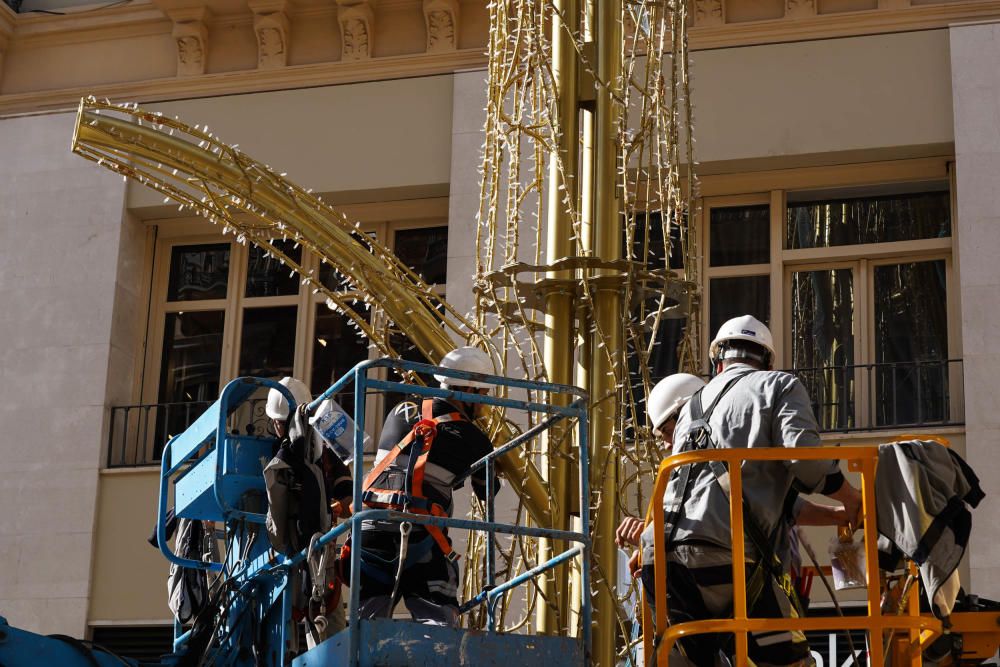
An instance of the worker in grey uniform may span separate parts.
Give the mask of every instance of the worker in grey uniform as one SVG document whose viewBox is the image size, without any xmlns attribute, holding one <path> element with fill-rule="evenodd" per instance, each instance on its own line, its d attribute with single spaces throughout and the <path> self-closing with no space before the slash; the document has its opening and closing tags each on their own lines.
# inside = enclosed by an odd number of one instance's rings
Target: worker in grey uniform
<svg viewBox="0 0 1000 667">
<path fill-rule="evenodd" d="M 673 454 L 700 448 L 807 447 L 820 445 L 818 428 L 805 387 L 792 375 L 772 370 L 775 351 L 768 327 L 751 316 L 741 316 L 724 323 L 709 348 L 716 376 L 681 409 L 674 432 Z M 679 468 L 670 478 L 664 498 L 668 567 L 668 610 L 672 623 L 709 618 L 725 618 L 733 615 L 732 560 L 728 485 L 723 488 L 724 472 L 717 464 L 701 463 Z M 820 493 L 842 503 L 850 523 L 855 524 L 861 505 L 860 493 L 844 477 L 835 461 L 807 460 L 748 461 L 743 464 L 744 514 L 747 531 L 748 612 L 751 617 L 779 618 L 796 616 L 787 575 L 773 555 L 787 542 L 786 498 L 793 489 L 801 493 Z M 812 665 L 812 658 L 802 632 L 770 631 L 749 633 L 749 656 L 755 665 Z M 713 665 L 729 637 L 694 637 L 678 643 L 694 665 Z M 642 537 L 642 577 L 648 590 L 654 585 L 652 533 L 647 530 Z M 754 526 L 759 539 L 751 539 Z"/>
<path fill-rule="evenodd" d="M 686 373 L 677 373 L 668 376 L 659 381 L 650 392 L 646 402 L 647 416 L 653 432 L 667 448 L 672 447 L 674 429 L 681 409 L 692 395 L 707 384 L 702 378 Z M 640 546 L 640 537 L 644 528 L 644 523 L 640 518 L 625 516 L 616 531 L 616 545 L 622 548 L 630 545 L 636 547 Z M 635 551 L 628 564 L 629 570 L 633 577 L 638 576 L 640 551 Z"/>
</svg>

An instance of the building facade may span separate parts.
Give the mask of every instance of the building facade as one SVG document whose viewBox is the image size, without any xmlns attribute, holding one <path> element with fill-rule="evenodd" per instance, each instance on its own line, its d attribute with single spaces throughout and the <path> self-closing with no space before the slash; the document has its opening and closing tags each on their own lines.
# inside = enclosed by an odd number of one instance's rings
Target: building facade
<svg viewBox="0 0 1000 667">
<path fill-rule="evenodd" d="M 482 0 L 139 0 L 107 5 L 23 0 L 0 6 L 0 337 L 2 343 L 0 508 L 0 612 L 20 628 L 115 639 L 115 633 L 167 626 L 164 562 L 145 542 L 154 522 L 159 449 L 231 379 L 243 374 L 297 375 L 318 392 L 369 352 L 363 340 L 283 268 L 135 183 L 127 182 L 69 153 L 75 107 L 83 94 L 133 102 L 204 126 L 334 203 L 392 249 L 463 312 L 471 310 L 483 113 L 488 8 Z M 991 386 L 1000 364 L 991 336 L 998 329 L 1000 218 L 1000 2 L 981 0 L 695 0 L 691 7 L 695 121 L 706 348 L 712 331 L 731 314 L 749 312 L 770 323 L 781 367 L 796 370 L 807 384 L 828 443 L 874 443 L 915 430 L 945 436 L 977 471 L 989 496 L 977 511 L 966 573 L 976 593 L 1000 596 L 999 462 L 991 450 L 1000 444 L 1000 394 Z M 373 424 L 389 397 L 368 399 Z M 246 429 L 263 428 L 260 414 L 247 414 Z"/>
</svg>

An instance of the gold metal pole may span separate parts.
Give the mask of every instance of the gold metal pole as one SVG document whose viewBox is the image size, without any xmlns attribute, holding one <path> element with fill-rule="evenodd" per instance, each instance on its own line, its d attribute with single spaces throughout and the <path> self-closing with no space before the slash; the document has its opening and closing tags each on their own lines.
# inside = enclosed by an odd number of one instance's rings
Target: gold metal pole
<svg viewBox="0 0 1000 667">
<path fill-rule="evenodd" d="M 618 469 L 611 445 L 615 436 L 619 391 L 614 364 L 621 362 L 623 312 L 620 288 L 616 282 L 604 283 L 602 279 L 609 271 L 601 269 L 595 279 L 594 310 L 595 329 L 592 347 L 591 397 L 596 406 L 591 415 L 592 489 L 596 491 L 593 550 L 600 577 L 596 577 L 593 664 L 610 667 L 614 664 L 617 620 L 614 592 L 617 577 L 616 550 L 613 539 L 618 514 L 616 504 Z M 622 71 L 622 53 L 621 0 L 599 0 L 596 4 L 596 33 L 597 77 L 611 88 L 598 92 L 596 102 L 595 167 L 594 256 L 606 260 L 619 260 L 622 256 L 622 218 L 621 201 L 617 194 L 618 170 L 617 130 L 622 109 L 613 96 Z"/>
<path fill-rule="evenodd" d="M 578 61 L 574 41 L 579 25 L 579 0 L 554 0 L 552 31 L 552 68 L 558 103 L 558 147 L 549 160 L 546 251 L 549 264 L 574 254 L 572 210 L 578 210 L 577 181 L 579 130 L 577 96 Z M 545 295 L 545 318 L 544 361 L 550 383 L 571 384 L 573 380 L 573 355 L 575 334 L 573 324 L 573 291 L 569 281 L 573 276 L 573 270 L 547 271 L 546 278 L 564 281 Z M 552 527 L 567 531 L 571 504 L 570 492 L 569 431 L 563 422 L 547 431 L 542 440 L 543 461 L 542 472 L 546 477 L 552 497 Z M 538 607 L 536 625 L 539 632 L 549 634 L 561 633 L 568 622 L 568 568 L 564 565 L 549 571 L 538 583 L 544 595 Z M 565 548 L 565 542 L 542 539 L 539 544 L 538 562 L 544 562 Z M 568 404 L 568 395 L 560 394 L 549 397 L 554 404 Z"/>
</svg>

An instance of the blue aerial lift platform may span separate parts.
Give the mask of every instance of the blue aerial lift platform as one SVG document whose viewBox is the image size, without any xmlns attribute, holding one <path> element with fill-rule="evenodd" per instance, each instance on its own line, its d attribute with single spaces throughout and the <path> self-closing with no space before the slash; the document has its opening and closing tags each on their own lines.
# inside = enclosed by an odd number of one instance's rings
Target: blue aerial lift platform
<svg viewBox="0 0 1000 667">
<path fill-rule="evenodd" d="M 310 409 L 353 384 L 355 424 L 353 463 L 353 502 L 360 511 L 313 542 L 314 550 L 352 533 L 350 581 L 360 580 L 361 521 L 372 520 L 429 524 L 486 533 L 486 586 L 462 606 L 463 613 L 485 604 L 487 625 L 485 631 L 424 625 L 388 619 L 359 620 L 359 587 L 350 587 L 346 629 L 296 657 L 286 650 L 292 626 L 290 573 L 305 563 L 308 549 L 289 558 L 272 550 L 264 528 L 267 506 L 262 470 L 278 445 L 274 437 L 237 434 L 230 426 L 230 417 L 262 388 L 279 390 L 294 411 L 295 399 L 285 387 L 269 379 L 239 377 L 226 385 L 219 398 L 188 429 L 168 442 L 162 455 L 157 524 L 158 543 L 167 560 L 177 565 L 217 573 L 210 605 L 211 622 L 192 629 L 175 624 L 173 652 L 154 664 L 163 667 L 186 665 L 288 667 L 544 664 L 550 667 L 589 665 L 591 636 L 589 516 L 582 511 L 580 532 L 498 523 L 495 519 L 491 474 L 498 456 L 523 445 L 559 421 L 572 419 L 578 431 L 579 508 L 588 508 L 588 399 L 582 389 L 458 371 L 411 362 L 382 359 L 360 363 L 309 405 Z M 361 502 L 364 467 L 365 397 L 369 390 L 448 398 L 544 415 L 536 425 L 494 450 L 472 467 L 487 469 L 487 501 L 484 521 L 412 514 L 382 509 L 364 509 Z M 581 559 L 580 625 L 576 638 L 497 633 L 495 608 L 504 593 L 571 559 Z M 41 636 L 11 627 L 0 616 L 0 663 L 5 667 L 56 664 L 70 666 L 140 665 L 74 639 Z M 510 389 L 566 395 L 569 405 L 552 405 L 401 383 L 368 376 L 371 371 L 381 368 L 475 380 Z M 495 538 L 496 534 L 562 540 L 571 548 L 505 582 L 495 582 Z M 165 533 L 168 509 L 178 518 L 218 522 L 223 528 L 225 553 L 216 563 L 182 558 L 171 549 Z"/>
</svg>

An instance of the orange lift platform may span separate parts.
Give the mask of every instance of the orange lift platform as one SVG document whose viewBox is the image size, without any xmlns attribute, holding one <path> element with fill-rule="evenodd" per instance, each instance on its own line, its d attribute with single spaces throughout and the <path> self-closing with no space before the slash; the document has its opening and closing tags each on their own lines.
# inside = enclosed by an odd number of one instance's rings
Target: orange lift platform
<svg viewBox="0 0 1000 667">
<path fill-rule="evenodd" d="M 949 618 L 951 627 L 946 630 L 941 620 L 920 610 L 919 581 L 915 564 L 909 563 L 910 585 L 901 591 L 902 602 L 893 605 L 898 613 L 884 613 L 882 607 L 884 579 L 878 567 L 875 480 L 879 448 L 874 446 L 849 446 L 845 447 L 730 449 L 710 449 L 682 453 L 668 457 L 660 464 L 645 524 L 654 524 L 655 614 L 653 619 L 644 590 L 642 609 L 642 646 L 646 665 L 668 666 L 670 654 L 679 638 L 698 634 L 727 633 L 735 635 L 735 667 L 746 667 L 752 664 L 748 658 L 748 632 L 794 630 L 803 631 L 865 631 L 867 635 L 867 664 L 897 667 L 915 667 L 926 664 L 951 665 L 977 665 L 995 656 L 1000 645 L 1000 611 L 955 612 Z M 732 502 L 743 497 L 741 466 L 744 461 L 794 460 L 846 460 L 849 471 L 860 473 L 863 504 L 863 544 L 866 560 L 866 615 L 857 616 L 814 617 L 777 619 L 748 617 L 747 609 L 746 572 L 746 549 L 744 538 L 743 502 Z M 730 517 L 732 534 L 734 614 L 733 618 L 702 620 L 667 625 L 667 567 L 662 500 L 671 472 L 679 467 L 713 460 L 726 463 L 730 471 Z M 951 658 L 941 662 L 925 662 L 924 651 L 945 632 L 962 635 L 961 654 L 957 661 Z"/>
</svg>

